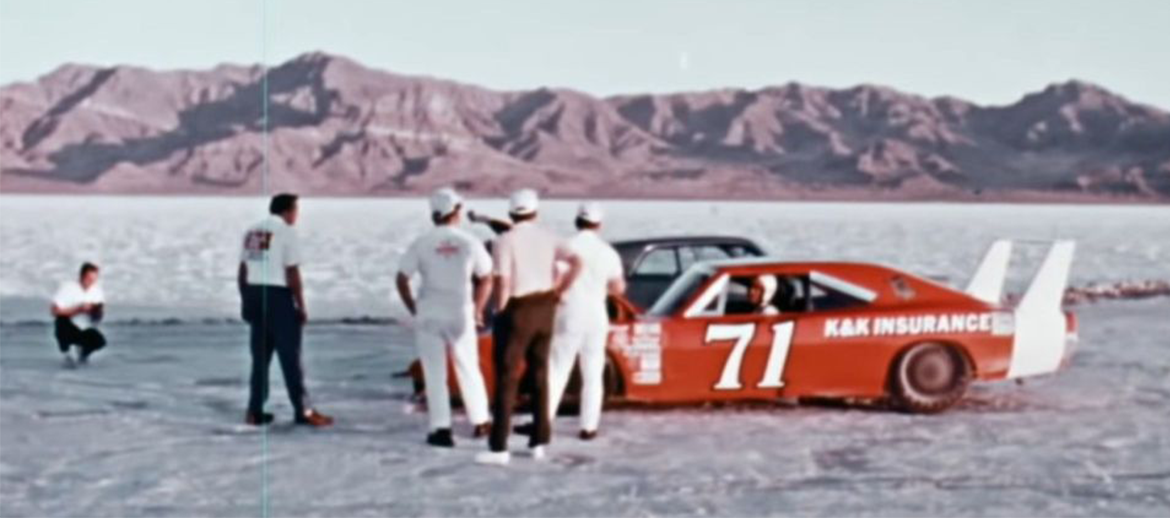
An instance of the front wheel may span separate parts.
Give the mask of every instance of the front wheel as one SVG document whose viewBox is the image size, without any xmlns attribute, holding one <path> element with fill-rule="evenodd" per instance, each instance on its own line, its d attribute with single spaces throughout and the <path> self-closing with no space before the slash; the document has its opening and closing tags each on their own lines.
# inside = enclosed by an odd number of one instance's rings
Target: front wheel
<svg viewBox="0 0 1170 518">
<path fill-rule="evenodd" d="M 892 367 L 891 372 L 891 393 L 893 401 L 897 407 L 905 411 L 915 413 L 937 413 L 949 408 L 962 398 L 971 380 L 971 368 L 964 354 L 954 347 L 938 343 L 928 342 L 914 345 L 901 354 Z"/>
</svg>

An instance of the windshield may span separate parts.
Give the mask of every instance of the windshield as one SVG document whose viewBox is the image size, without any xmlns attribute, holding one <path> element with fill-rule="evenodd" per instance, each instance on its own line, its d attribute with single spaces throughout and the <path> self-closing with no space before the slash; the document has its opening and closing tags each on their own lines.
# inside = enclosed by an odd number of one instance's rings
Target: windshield
<svg viewBox="0 0 1170 518">
<path fill-rule="evenodd" d="M 712 274 L 707 268 L 699 267 L 693 267 L 676 280 L 671 286 L 646 313 L 653 316 L 672 316 L 682 309 L 682 305 L 692 298 L 694 292 L 706 283 Z"/>
</svg>

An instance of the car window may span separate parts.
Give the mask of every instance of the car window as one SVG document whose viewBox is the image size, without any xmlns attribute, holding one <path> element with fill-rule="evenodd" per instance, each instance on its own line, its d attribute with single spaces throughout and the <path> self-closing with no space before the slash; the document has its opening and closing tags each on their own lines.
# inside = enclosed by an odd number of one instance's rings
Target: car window
<svg viewBox="0 0 1170 518">
<path fill-rule="evenodd" d="M 742 245 L 733 245 L 731 246 L 727 246 L 720 250 L 724 255 L 734 258 L 749 257 L 757 256 L 757 254 Z"/>
<path fill-rule="evenodd" d="M 809 302 L 810 311 L 817 311 L 849 308 L 863 306 L 867 304 L 867 302 L 826 286 L 814 282 L 810 284 L 810 304 Z"/>
<path fill-rule="evenodd" d="M 653 250 L 643 257 L 634 273 L 637 275 L 664 275 L 673 276 L 678 275 L 680 270 L 676 256 L 676 251 L 672 248 L 661 248 Z"/>
<path fill-rule="evenodd" d="M 649 315 L 662 316 L 672 316 L 682 309 L 682 306 L 692 298 L 697 290 L 707 283 L 711 276 L 710 272 L 699 268 L 690 270 L 675 281 L 667 291 L 663 294 L 649 311 Z"/>
<path fill-rule="evenodd" d="M 712 300 L 722 305 L 712 304 L 700 312 L 705 316 L 759 314 L 766 315 L 775 315 L 805 312 L 809 310 L 808 302 L 809 280 L 808 275 L 761 274 L 759 275 L 739 275 L 731 278 L 720 297 Z M 759 283 L 766 276 L 768 283 Z M 758 290 L 754 296 L 752 290 Z"/>
<path fill-rule="evenodd" d="M 680 265 L 682 270 L 685 270 L 695 263 L 705 261 L 725 259 L 730 257 L 727 252 L 720 248 L 715 246 L 705 245 L 707 246 L 683 246 L 678 249 Z"/>
</svg>

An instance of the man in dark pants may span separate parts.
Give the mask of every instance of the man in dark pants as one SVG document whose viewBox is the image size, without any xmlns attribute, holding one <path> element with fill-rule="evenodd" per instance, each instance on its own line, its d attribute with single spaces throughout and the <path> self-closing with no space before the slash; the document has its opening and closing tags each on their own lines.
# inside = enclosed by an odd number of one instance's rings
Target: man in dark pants
<svg viewBox="0 0 1170 518">
<path fill-rule="evenodd" d="M 498 314 L 496 318 L 493 338 L 496 379 L 490 451 L 477 454 L 476 462 L 503 465 L 510 461 L 507 443 L 511 428 L 511 418 L 522 364 L 527 364 L 535 385 L 531 401 L 534 429 L 529 441 L 532 456 L 538 460 L 544 457 L 544 445 L 549 442 L 551 425 L 548 409 L 548 359 L 556 307 L 561 294 L 574 282 L 581 268 L 580 258 L 566 247 L 562 239 L 535 223 L 539 198 L 533 190 L 524 189 L 511 196 L 509 213 L 515 225 L 498 239 L 494 247 Z M 556 271 L 558 261 L 569 265 L 566 273 L 558 278 Z"/>
<path fill-rule="evenodd" d="M 307 319 L 300 272 L 300 248 L 294 225 L 298 216 L 297 196 L 289 194 L 280 194 L 273 197 L 270 204 L 270 216 L 249 228 L 244 237 L 238 276 L 238 284 L 242 300 L 242 318 L 250 324 L 250 339 L 252 366 L 249 402 L 245 422 L 252 425 L 266 425 L 274 418 L 262 409 L 267 398 L 269 366 L 274 352 L 278 355 L 296 423 L 321 427 L 331 425 L 333 419 L 310 408 L 308 394 L 305 388 L 301 354 L 302 328 Z"/>
<path fill-rule="evenodd" d="M 63 283 L 55 294 L 50 310 L 55 319 L 55 334 L 59 348 L 65 359 L 65 366 L 70 368 L 79 363 L 86 363 L 90 355 L 106 345 L 106 340 L 96 326 L 103 316 L 104 296 L 101 286 L 98 284 L 99 270 L 97 266 L 88 262 L 81 265 L 78 280 Z M 76 361 L 72 355 L 72 346 L 78 346 L 78 355 Z"/>
</svg>

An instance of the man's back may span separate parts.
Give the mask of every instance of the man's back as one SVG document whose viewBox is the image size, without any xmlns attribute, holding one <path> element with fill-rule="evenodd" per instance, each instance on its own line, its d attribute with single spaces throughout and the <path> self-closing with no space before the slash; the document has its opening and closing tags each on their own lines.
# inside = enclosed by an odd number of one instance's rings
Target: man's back
<svg viewBox="0 0 1170 518">
<path fill-rule="evenodd" d="M 245 234 L 240 260 L 247 264 L 247 284 L 287 287 L 285 267 L 300 265 L 299 242 L 294 228 L 277 216 L 273 215 L 266 218 L 249 227 Z"/>
<path fill-rule="evenodd" d="M 400 271 L 409 276 L 418 273 L 422 278 L 419 302 L 421 310 L 450 310 L 456 308 L 469 308 L 473 305 L 470 282 L 473 275 L 481 277 L 491 274 L 492 261 L 483 245 L 475 237 L 463 230 L 449 226 L 439 226 L 422 235 L 411 244 L 400 263 Z"/>
<path fill-rule="evenodd" d="M 533 222 L 525 221 L 515 225 L 512 230 L 500 237 L 495 244 L 494 249 L 497 271 L 511 280 L 509 297 L 518 297 L 553 290 L 555 275 L 555 262 L 558 256 L 558 249 L 564 245 L 559 236 Z"/>
<path fill-rule="evenodd" d="M 562 300 L 562 307 L 572 312 L 580 310 L 599 310 L 604 312 L 604 304 L 608 291 L 608 285 L 611 280 L 622 278 L 622 266 L 619 254 L 593 230 L 583 230 L 568 241 L 567 248 L 582 258 L 582 268 L 576 281 L 566 292 Z"/>
</svg>

